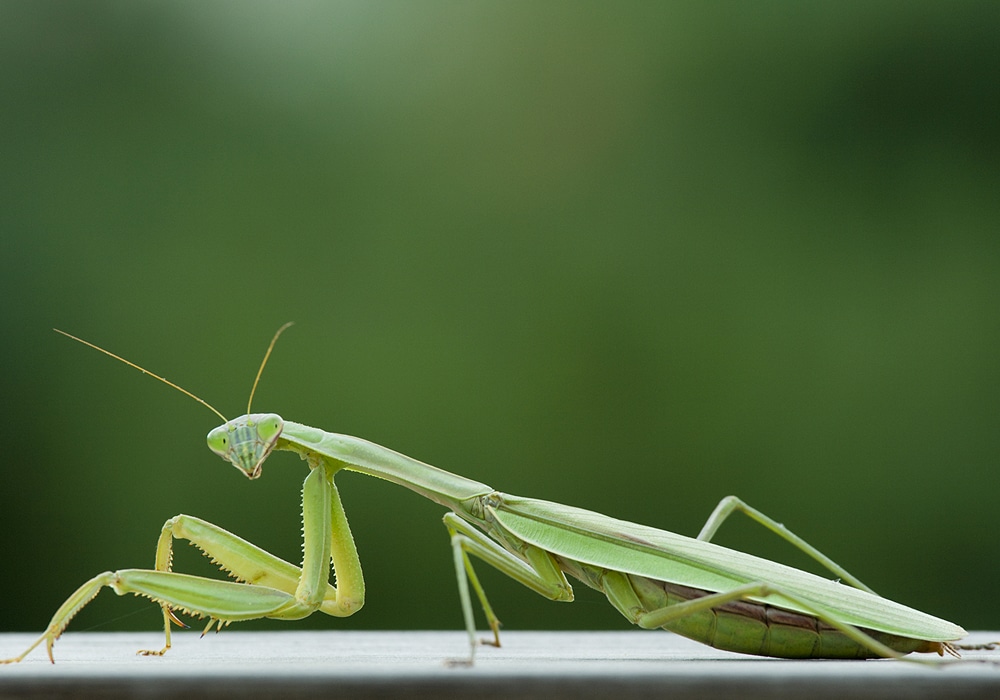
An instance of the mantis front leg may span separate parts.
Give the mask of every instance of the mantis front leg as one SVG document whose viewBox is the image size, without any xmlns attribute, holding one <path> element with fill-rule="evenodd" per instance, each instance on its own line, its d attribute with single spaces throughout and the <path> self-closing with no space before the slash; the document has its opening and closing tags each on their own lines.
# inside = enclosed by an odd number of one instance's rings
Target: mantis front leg
<svg viewBox="0 0 1000 700">
<path fill-rule="evenodd" d="M 281 619 L 298 619 L 309 615 L 317 609 L 331 616 L 346 617 L 360 609 L 365 601 L 363 576 L 355 546 L 332 473 L 326 474 L 323 465 L 315 465 L 303 488 L 304 556 L 302 569 L 209 522 L 188 515 L 179 515 L 165 523 L 157 546 L 156 567 L 158 571 L 170 571 L 174 538 L 187 539 L 223 569 L 245 584 L 275 589 L 293 597 L 282 605 L 266 614 L 253 616 Z M 162 655 L 170 646 L 171 603 L 163 602 L 166 644 L 162 650 L 139 652 L 145 654 Z M 236 619 L 232 611 L 226 618 L 211 614 L 207 630 L 217 623 L 221 627 Z M 337 573 L 339 587 L 332 586 L 328 581 L 331 559 Z"/>
<path fill-rule="evenodd" d="M 179 610 L 210 619 L 209 628 L 214 624 L 221 626 L 234 621 L 262 618 L 299 619 L 317 610 L 333 616 L 348 616 L 362 607 L 364 600 L 364 584 L 359 559 L 333 478 L 335 470 L 320 463 L 310 463 L 311 470 L 303 485 L 303 517 L 304 551 L 302 568 L 297 567 L 216 526 L 194 517 L 181 515 L 171 519 L 164 526 L 158 544 L 155 570 L 129 569 L 99 574 L 79 588 L 56 612 L 44 633 L 18 657 L 0 661 L 4 663 L 19 661 L 44 641 L 51 661 L 53 644 L 76 614 L 106 585 L 120 595 L 131 593 L 147 597 L 159 603 L 164 611 L 165 647 L 158 651 L 143 651 L 139 653 L 158 655 L 170 648 L 170 624 L 173 618 L 172 610 Z M 171 572 L 172 539 L 176 537 L 188 539 L 223 568 L 244 583 L 210 579 Z M 338 588 L 328 584 L 331 558 L 338 576 Z"/>
</svg>

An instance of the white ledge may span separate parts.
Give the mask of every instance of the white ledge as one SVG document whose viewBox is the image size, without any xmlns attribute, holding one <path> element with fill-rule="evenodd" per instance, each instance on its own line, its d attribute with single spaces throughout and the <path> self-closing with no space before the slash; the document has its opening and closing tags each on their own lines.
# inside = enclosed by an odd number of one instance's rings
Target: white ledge
<svg viewBox="0 0 1000 700">
<path fill-rule="evenodd" d="M 936 668 L 889 660 L 850 661 L 766 659 L 721 652 L 662 631 L 584 632 L 504 632 L 502 648 L 480 647 L 473 668 L 447 664 L 449 659 L 463 658 L 467 651 L 464 632 L 367 632 L 363 631 L 243 632 L 228 630 L 202 638 L 195 632 L 174 633 L 174 647 L 163 657 L 135 656 L 137 648 L 157 648 L 163 643 L 160 633 L 67 633 L 55 645 L 56 664 L 51 666 L 42 647 L 20 664 L 0 666 L 0 698 L 40 697 L 249 698 L 371 698 L 405 694 L 409 700 L 459 698 L 616 698 L 648 697 L 667 698 L 809 698 L 1000 698 L 1000 652 L 971 652 L 965 658 L 979 661 Z M 35 636 L 0 633 L 0 658 L 20 653 Z M 969 640 L 984 643 L 1000 639 L 1000 633 L 975 633 Z"/>
</svg>

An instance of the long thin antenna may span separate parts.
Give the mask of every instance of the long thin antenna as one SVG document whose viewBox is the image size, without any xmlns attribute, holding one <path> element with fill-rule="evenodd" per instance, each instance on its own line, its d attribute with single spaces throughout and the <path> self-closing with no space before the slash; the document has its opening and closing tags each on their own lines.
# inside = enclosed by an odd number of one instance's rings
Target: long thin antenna
<svg viewBox="0 0 1000 700">
<path fill-rule="evenodd" d="M 89 342 L 61 330 L 53 328 L 56 332 L 101 352 L 160 381 L 194 399 L 208 408 L 221 418 L 225 423 L 229 420 L 215 408 L 199 397 L 168 380 L 146 369 L 111 352 Z"/>
<path fill-rule="evenodd" d="M 293 322 L 287 322 L 277 330 L 270 343 L 254 380 L 250 394 L 247 407 L 247 414 L 249 414 L 252 403 L 253 397 L 264 368 L 267 362 L 275 344 L 281 334 L 289 327 L 293 325 Z"/>
</svg>

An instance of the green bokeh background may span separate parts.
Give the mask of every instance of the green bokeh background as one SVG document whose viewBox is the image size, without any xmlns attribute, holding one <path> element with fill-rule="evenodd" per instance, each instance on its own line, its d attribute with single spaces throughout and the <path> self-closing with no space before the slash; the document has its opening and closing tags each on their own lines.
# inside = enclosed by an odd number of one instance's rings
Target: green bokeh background
<svg viewBox="0 0 1000 700">
<path fill-rule="evenodd" d="M 732 492 L 779 519 L 885 595 L 975 629 L 1000 628 L 997 512 L 1000 399 L 1000 99 L 1000 4 L 993 2 L 820 3 L 354 2 L 2 2 L 0 6 L 0 277 L 3 327 L 0 630 L 39 630 L 74 587 L 104 569 L 149 566 L 162 522 L 180 511 L 207 518 L 289 559 L 299 557 L 298 493 L 305 467 L 291 455 L 272 456 L 261 479 L 251 483 L 207 451 L 203 436 L 219 421 L 191 400 L 50 331 L 53 326 L 81 335 L 178 382 L 232 416 L 240 414 L 268 339 L 281 323 L 294 319 L 265 372 L 254 407 L 325 429 L 358 435 L 509 492 L 555 500 L 694 535 L 719 499 Z M 353 619 L 255 623 L 264 629 L 461 628 L 456 589 L 440 508 L 392 485 L 346 473 L 339 481 L 367 575 L 369 604 Z M 509 629 L 623 628 L 626 622 L 597 595 L 580 587 L 577 605 L 556 605 L 480 566 L 496 609 Z M 70 629 L 158 629 L 156 606 L 105 592 Z M 799 565 L 804 557 L 745 520 L 724 527 L 719 542 Z M 179 546 L 177 569 L 208 572 L 191 547 Z"/>
</svg>

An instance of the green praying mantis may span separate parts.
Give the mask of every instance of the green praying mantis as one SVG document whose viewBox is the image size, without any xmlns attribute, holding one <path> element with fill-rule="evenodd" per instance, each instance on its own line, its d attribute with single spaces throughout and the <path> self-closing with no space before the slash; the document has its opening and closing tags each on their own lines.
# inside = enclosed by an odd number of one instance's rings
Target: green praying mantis
<svg viewBox="0 0 1000 700">
<path fill-rule="evenodd" d="M 231 421 L 194 394 L 102 348 L 63 332 L 58 332 L 144 372 L 204 404 L 225 422 L 207 434 L 208 447 L 252 480 L 260 477 L 263 463 L 274 450 L 297 453 L 310 468 L 302 489 L 303 559 L 298 567 L 203 519 L 181 514 L 166 521 L 158 539 L 154 568 L 102 572 L 78 588 L 55 613 L 44 633 L 19 655 L 0 663 L 19 662 L 43 642 L 53 663 L 53 645 L 75 615 L 105 587 L 150 598 L 162 608 L 166 644 L 160 649 L 137 652 L 146 655 L 162 655 L 171 647 L 171 624 L 180 624 L 175 610 L 208 620 L 205 632 L 237 621 L 264 618 L 295 620 L 318 611 L 336 617 L 351 616 L 364 605 L 364 581 L 358 554 L 335 481 L 338 471 L 348 470 L 396 483 L 449 509 L 443 520 L 450 537 L 471 664 L 478 644 L 470 590 L 477 596 L 493 636 L 487 643 L 499 646 L 499 622 L 472 565 L 473 556 L 554 602 L 574 600 L 567 575 L 601 592 L 629 621 L 643 628 L 664 628 L 719 649 L 764 656 L 794 658 L 901 658 L 914 651 L 959 656 L 965 629 L 882 597 L 784 526 L 732 496 L 722 500 L 695 539 L 554 502 L 503 494 L 484 484 L 431 466 L 366 440 L 287 421 L 272 413 L 250 413 L 254 391 L 277 339 L 290 323 L 274 334 L 253 383 L 246 414 Z M 805 552 L 838 578 L 831 580 L 710 542 L 722 522 L 736 511 L 744 514 Z M 236 580 L 218 580 L 171 571 L 173 540 L 188 540 Z M 337 586 L 330 584 L 331 563 Z"/>
</svg>

